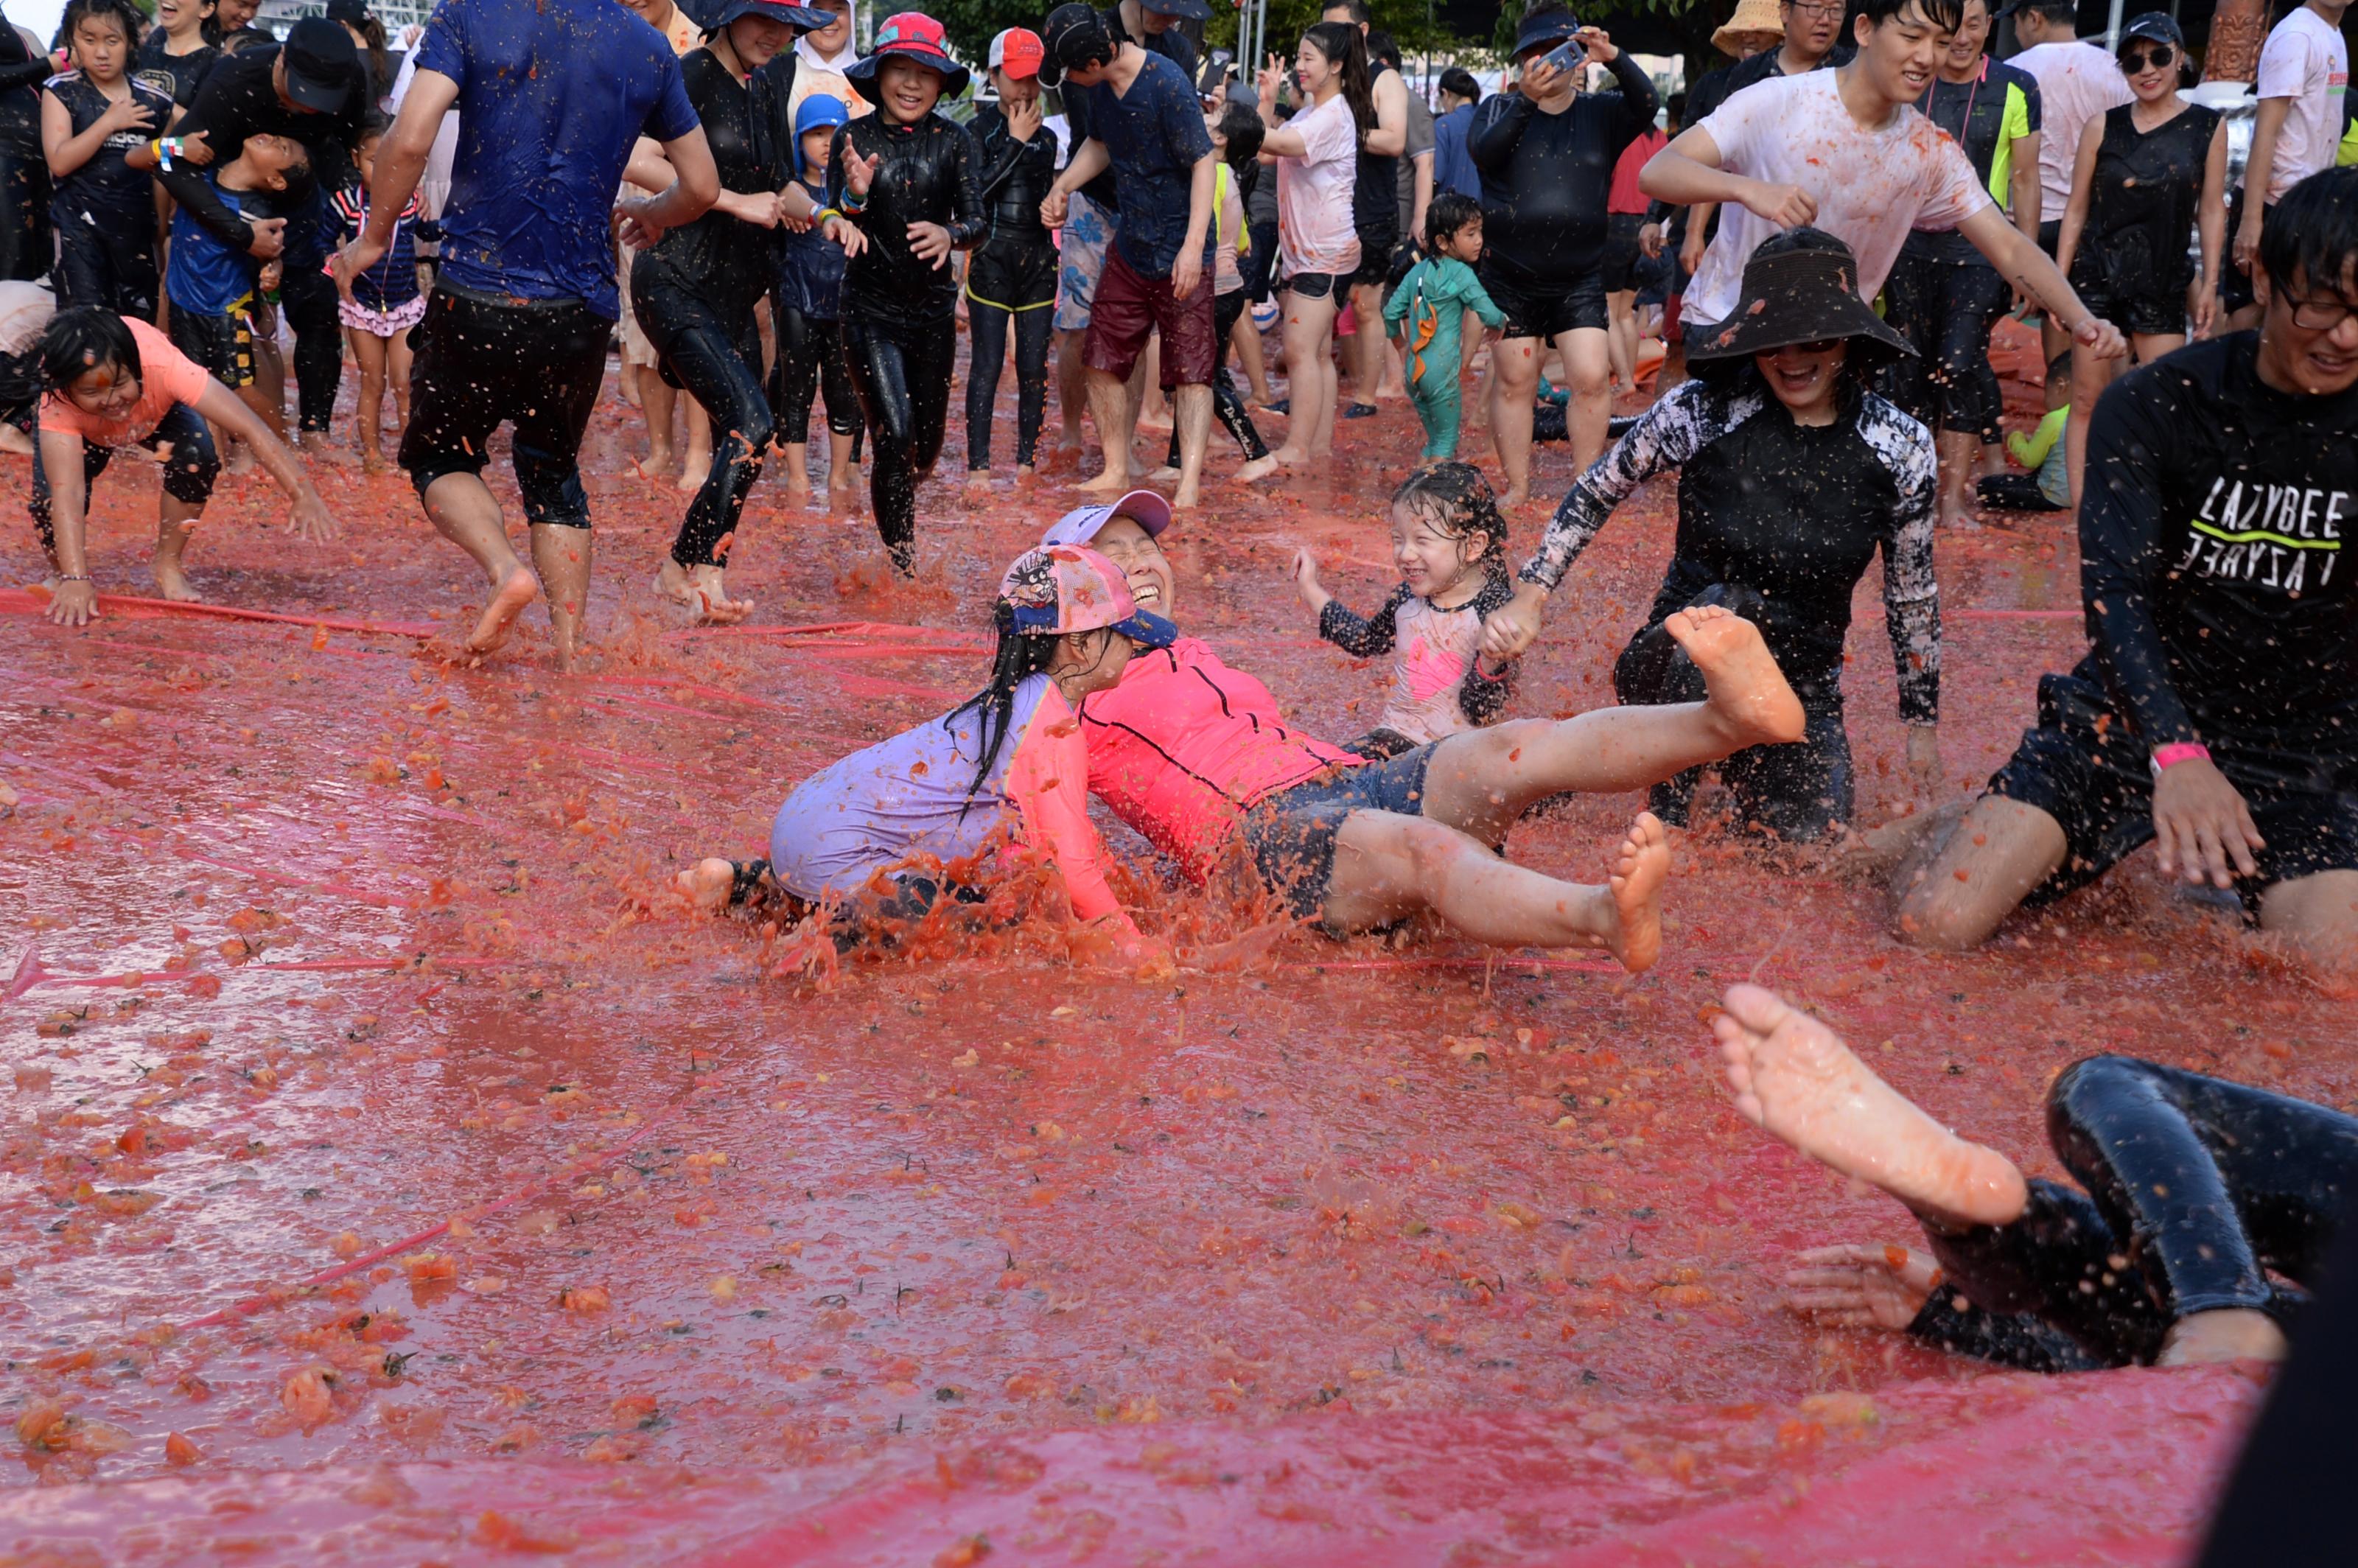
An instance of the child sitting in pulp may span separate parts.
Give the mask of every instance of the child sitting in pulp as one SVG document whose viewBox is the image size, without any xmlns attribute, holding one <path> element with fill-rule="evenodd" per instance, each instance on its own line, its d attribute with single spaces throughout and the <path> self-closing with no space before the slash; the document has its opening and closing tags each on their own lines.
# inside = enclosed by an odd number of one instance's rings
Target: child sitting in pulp
<svg viewBox="0 0 2358 1568">
<path fill-rule="evenodd" d="M 407 426 L 411 353 L 409 332 L 423 318 L 427 299 L 418 287 L 416 241 L 439 242 L 440 224 L 427 218 L 422 197 L 414 193 L 401 212 L 384 255 L 375 265 L 353 277 L 349 296 L 340 301 L 340 318 L 362 374 L 355 415 L 363 470 L 375 474 L 386 468 L 380 445 L 381 411 L 389 381 L 395 400 L 397 430 Z M 339 247 L 352 244 L 366 228 L 375 167 L 384 131 L 376 126 L 364 133 L 354 155 L 358 182 L 331 196 L 331 207 L 340 228 Z"/>
<path fill-rule="evenodd" d="M 1474 265 L 1483 252 L 1483 215 L 1478 202 L 1454 191 L 1434 197 L 1428 209 L 1425 238 L 1427 255 L 1405 275 L 1384 306 L 1389 334 L 1400 339 L 1409 395 L 1427 434 L 1421 462 L 1445 462 L 1455 458 L 1461 414 L 1461 319 L 1470 309 L 1495 337 L 1505 319 L 1475 274 Z"/>
<path fill-rule="evenodd" d="M 185 207 L 174 215 L 166 282 L 170 345 L 230 390 L 263 418 L 274 438 L 284 438 L 284 410 L 263 396 L 255 384 L 253 320 L 256 293 L 275 293 L 280 278 L 280 263 L 263 264 L 212 232 Z M 287 190 L 291 176 L 306 169 L 308 156 L 301 143 L 277 135 L 259 134 L 247 137 L 239 156 L 206 177 L 226 208 L 249 219 L 266 218 L 269 197 Z M 245 472 L 254 460 L 239 446 L 226 459 L 231 472 Z"/>
<path fill-rule="evenodd" d="M 1361 658 L 1398 649 L 1394 683 L 1377 728 L 1345 747 L 1369 759 L 1385 759 L 1496 719 L 1512 691 L 1514 663 L 1486 669 L 1478 654 L 1484 618 L 1512 599 L 1513 586 L 1506 557 L 1507 528 L 1488 483 L 1471 464 L 1446 460 L 1420 468 L 1394 492 L 1390 509 L 1394 555 L 1404 579 L 1375 616 L 1364 620 L 1336 600 L 1319 581 L 1316 561 L 1307 549 L 1296 550 L 1293 571 L 1299 593 L 1318 616 L 1320 636 Z"/>
</svg>

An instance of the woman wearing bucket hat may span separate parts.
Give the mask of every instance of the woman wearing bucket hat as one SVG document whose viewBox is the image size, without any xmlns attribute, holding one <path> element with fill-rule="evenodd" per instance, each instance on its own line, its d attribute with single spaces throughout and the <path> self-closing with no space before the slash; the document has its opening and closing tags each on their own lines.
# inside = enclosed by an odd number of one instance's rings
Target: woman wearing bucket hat
<svg viewBox="0 0 2358 1568">
<path fill-rule="evenodd" d="M 1926 786 L 1936 774 L 1940 633 L 1933 562 L 1935 457 L 1929 431 L 1867 389 L 1875 367 L 1911 351 L 1861 297 L 1855 257 L 1837 238 L 1803 227 L 1764 243 L 1745 270 L 1741 299 L 1725 328 L 1688 344 L 1691 363 L 1725 362 L 1730 373 L 1704 374 L 1667 393 L 1563 500 L 1512 602 L 1491 615 L 1484 652 L 1496 660 L 1520 654 L 1537 633 L 1541 606 L 1618 504 L 1658 470 L 1680 467 L 1679 519 L 1673 558 L 1646 622 L 1616 664 L 1616 692 L 1628 703 L 1691 702 L 1704 690 L 1701 675 L 1663 630 L 1672 616 L 1699 604 L 1725 604 L 1757 622 L 1807 714 L 1801 741 L 1742 752 L 1721 765 L 1741 820 L 1792 839 L 1812 839 L 1853 816 L 1853 780 L 1840 681 L 1854 589 L 1878 549 L 1884 557 L 1883 589 L 1911 773 Z M 1684 823 L 1697 774 L 1692 772 L 1655 787 L 1652 807 L 1668 821 Z"/>
<path fill-rule="evenodd" d="M 2207 336 L 2222 309 L 2220 289 L 2227 220 L 2224 190 L 2229 156 L 2226 122 L 2215 110 L 2180 99 L 2178 90 L 2188 66 L 2183 34 L 2171 17 L 2155 11 L 2132 19 L 2119 41 L 2117 59 L 2134 98 L 2090 121 L 2077 148 L 2071 192 L 2058 238 L 2057 259 L 2092 309 L 2127 334 L 2137 363 L 2147 363 L 2185 345 L 2190 321 L 2196 338 Z M 2074 352 L 2071 404 L 2084 413 L 2126 364 Z M 2085 463 L 2087 419 L 2066 423 L 2066 460 L 2071 505 L 2078 505 Z M 2200 269 L 2189 260 L 2189 232 L 2199 234 Z"/>
<path fill-rule="evenodd" d="M 680 890 L 703 907 L 784 902 L 788 914 L 828 913 L 843 927 L 921 919 L 939 901 L 988 905 L 1005 868 L 991 864 L 1008 840 L 1056 868 L 1074 916 L 1092 927 L 1118 961 L 1134 964 L 1160 956 L 1162 945 L 1141 935 L 1106 882 L 1102 846 L 1087 815 L 1086 744 L 1074 717 L 1087 696 L 1113 687 L 1137 650 L 1168 647 L 1179 635 L 1169 621 L 1138 609 L 1120 569 L 1096 552 L 1076 545 L 1036 547 L 1016 559 L 1003 578 L 992 616 L 998 640 L 989 684 L 959 708 L 837 762 L 796 785 L 775 814 L 767 861 L 706 859 L 678 879 Z"/>
<path fill-rule="evenodd" d="M 916 485 L 932 469 L 942 447 L 956 348 L 957 280 L 948 265 L 950 251 L 974 246 L 986 231 L 974 145 L 963 128 L 934 112 L 940 99 L 965 92 L 970 74 L 946 53 L 940 23 L 922 14 L 903 11 L 878 28 L 874 49 L 847 73 L 855 90 L 879 110 L 838 130 L 829 161 L 825 230 L 848 254 L 842 325 L 847 357 L 872 443 L 871 492 L 878 529 L 896 573 L 914 575 Z"/>
<path fill-rule="evenodd" d="M 773 429 L 773 410 L 763 393 L 755 311 L 771 281 L 777 190 L 789 173 L 756 109 L 751 77 L 792 44 L 795 30 L 825 24 L 825 14 L 776 0 L 728 0 L 703 43 L 680 61 L 684 88 L 703 125 L 721 182 L 716 204 L 695 222 L 671 229 L 632 265 L 631 289 L 634 313 L 656 351 L 663 379 L 692 395 L 712 420 L 711 462 L 655 580 L 655 591 L 708 623 L 742 621 L 752 605 L 728 596 L 724 576 L 746 498 L 760 476 Z"/>
</svg>

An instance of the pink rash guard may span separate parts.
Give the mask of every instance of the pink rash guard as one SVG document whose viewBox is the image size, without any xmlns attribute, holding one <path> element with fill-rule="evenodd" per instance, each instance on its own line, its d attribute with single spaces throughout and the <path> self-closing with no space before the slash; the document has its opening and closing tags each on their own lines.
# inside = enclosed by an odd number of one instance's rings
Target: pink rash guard
<svg viewBox="0 0 2358 1568">
<path fill-rule="evenodd" d="M 1007 741 L 979 787 L 973 775 L 981 753 L 979 713 L 969 709 L 936 719 L 830 765 L 796 786 L 775 814 L 771 842 L 772 873 L 787 891 L 811 903 L 854 892 L 874 875 L 923 855 L 946 863 L 979 854 L 1011 816 L 1014 839 L 1044 851 L 1061 871 L 1075 914 L 1085 922 L 1114 915 L 1127 933 L 1137 933 L 1106 881 L 1100 841 L 1087 811 L 1088 762 L 1081 730 L 1064 697 L 1044 673 L 1016 687 Z"/>
<path fill-rule="evenodd" d="M 1167 650 L 1138 652 L 1113 689 L 1092 694 L 1082 704 L 1082 726 L 1087 737 L 1088 787 L 1123 821 L 1174 860 L 1190 881 L 1206 881 L 1247 808 L 1272 795 L 1340 767 L 1361 765 L 1364 759 L 1293 730 L 1281 717 L 1273 696 L 1258 679 L 1226 665 L 1206 643 L 1182 636 Z"/>
</svg>

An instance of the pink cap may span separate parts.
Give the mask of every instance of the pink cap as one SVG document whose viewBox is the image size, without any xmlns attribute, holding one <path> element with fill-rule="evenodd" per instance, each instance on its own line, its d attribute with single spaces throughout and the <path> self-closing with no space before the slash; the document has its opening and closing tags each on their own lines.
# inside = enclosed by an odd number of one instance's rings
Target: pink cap
<svg viewBox="0 0 2358 1568">
<path fill-rule="evenodd" d="M 1025 635 L 1055 635 L 1109 627 L 1149 647 L 1168 647 L 1179 633 L 1168 620 L 1137 609 L 1122 570 L 1098 552 L 1079 546 L 1059 545 L 1034 548 L 1018 558 L 1004 575 L 998 597 L 1013 609 L 1015 629 Z"/>
</svg>

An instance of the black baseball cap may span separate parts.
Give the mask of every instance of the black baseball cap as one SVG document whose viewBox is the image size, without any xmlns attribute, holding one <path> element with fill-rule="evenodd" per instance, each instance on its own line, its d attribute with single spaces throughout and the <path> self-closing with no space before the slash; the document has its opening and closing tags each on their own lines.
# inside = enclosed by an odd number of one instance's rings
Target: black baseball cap
<svg viewBox="0 0 2358 1568">
<path fill-rule="evenodd" d="M 2171 44 L 2182 53 L 2185 48 L 2184 35 L 2178 22 L 2163 12 L 2148 12 L 2136 16 L 2125 24 L 2120 36 L 2119 44 L 2125 47 L 2131 39 L 2144 39 Z"/>
<path fill-rule="evenodd" d="M 1093 5 L 1075 1 L 1058 5 L 1049 13 L 1042 28 L 1044 55 L 1038 79 L 1044 87 L 1058 86 L 1065 70 L 1112 59 L 1117 40 L 1106 19 Z"/>
<path fill-rule="evenodd" d="M 300 108 L 324 114 L 341 114 L 349 106 L 361 72 L 356 47 L 342 25 L 321 16 L 309 16 L 294 23 L 281 49 L 286 97 Z"/>
</svg>

